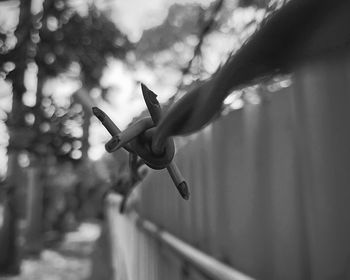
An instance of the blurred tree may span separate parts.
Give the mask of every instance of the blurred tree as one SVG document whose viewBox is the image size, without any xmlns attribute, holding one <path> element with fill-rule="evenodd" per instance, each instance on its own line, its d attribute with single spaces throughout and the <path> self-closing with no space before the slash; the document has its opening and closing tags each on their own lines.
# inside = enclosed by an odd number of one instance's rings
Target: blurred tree
<svg viewBox="0 0 350 280">
<path fill-rule="evenodd" d="M 244 42 L 259 26 L 263 18 L 268 16 L 272 12 L 281 7 L 287 1 L 283 0 L 251 0 L 227 1 L 215 0 L 207 8 L 200 3 L 186 4 L 174 4 L 169 9 L 168 14 L 163 23 L 148 30 L 145 30 L 141 38 L 137 44 L 135 52 L 137 61 L 142 61 L 151 68 L 158 68 L 162 69 L 166 67 L 177 68 L 182 74 L 179 83 L 179 88 L 188 89 L 196 79 L 208 78 L 215 70 L 206 68 L 207 64 L 214 68 L 212 58 L 210 63 L 206 63 L 213 53 L 218 53 L 224 58 L 216 64 L 217 67 L 233 52 L 237 50 Z M 181 83 L 190 76 L 185 86 Z M 216 44 L 216 41 L 220 41 L 221 45 Z M 222 43 L 224 40 L 228 44 Z"/>
<path fill-rule="evenodd" d="M 87 93 L 94 87 L 100 87 L 99 81 L 109 58 L 113 57 L 123 59 L 131 45 L 128 40 L 104 14 L 99 12 L 95 6 L 89 6 L 88 14 L 84 15 L 79 14 L 73 7 L 69 5 L 69 1 L 55 0 L 48 0 L 44 2 L 44 11 L 40 29 L 38 35 L 40 41 L 37 45 L 37 53 L 35 57 L 35 62 L 38 68 L 38 79 L 37 100 L 35 108 L 36 123 L 42 124 L 43 120 L 48 117 L 51 118 L 45 105 L 48 105 L 51 111 L 55 103 L 42 102 L 43 95 L 42 88 L 47 79 L 55 77 L 63 73 L 69 72 L 76 76 L 75 78 L 80 80 Z M 85 121 L 85 129 L 80 138 L 84 136 L 86 139 L 89 125 L 86 125 L 90 118 L 90 109 L 80 112 L 83 119 L 80 123 L 81 128 Z M 48 139 L 43 139 L 45 147 L 48 142 L 53 143 Z M 63 135 L 67 129 L 61 129 L 59 135 Z M 50 135 L 58 137 L 56 133 L 52 133 L 49 128 Z M 35 143 L 40 143 L 40 136 L 39 139 L 35 139 Z M 71 99 L 72 105 L 78 99 Z M 66 113 L 62 115 L 68 120 Z M 66 154 L 72 154 L 73 149 Z M 70 107 L 65 109 L 70 112 Z M 62 141 L 61 147 L 66 142 Z M 37 135 L 41 136 L 41 130 Z M 75 109 L 80 108 L 75 106 Z M 87 150 L 85 146 L 83 149 Z"/>
<path fill-rule="evenodd" d="M 19 166 L 18 159 L 19 151 L 15 148 L 14 139 L 22 136 L 16 136 L 14 128 L 20 129 L 24 127 L 23 107 L 22 98 L 24 91 L 25 93 L 24 78 L 28 56 L 32 16 L 31 11 L 31 0 L 24 1 L 20 4 L 18 25 L 15 32 L 9 32 L 2 35 L 2 44 L 1 53 L 2 51 L 1 67 L 4 73 L 7 74 L 7 78 L 12 81 L 13 101 L 11 114 L 8 119 L 8 123 L 10 134 L 10 138 L 8 168 L 8 186 L 6 210 L 8 218 L 8 224 L 4 228 L 5 232 L 2 233 L 0 243 L 0 251 L 2 252 L 0 262 L 0 274 L 15 274 L 19 272 L 19 252 L 17 244 L 18 242 L 18 208 L 16 207 L 17 189 L 16 185 L 19 183 Z M 15 47 L 11 49 L 11 38 L 17 38 L 17 43 Z"/>
<path fill-rule="evenodd" d="M 176 49 L 176 43 L 185 44 L 193 44 L 193 42 L 189 42 L 186 40 L 190 35 L 193 40 L 200 31 L 202 17 L 205 10 L 201 5 L 195 4 L 189 4 L 185 5 L 177 4 L 173 4 L 169 9 L 167 17 L 162 24 L 144 31 L 141 38 L 137 44 L 136 49 L 137 60 L 142 60 L 148 63 L 152 66 L 157 63 L 157 58 L 155 61 L 155 56 L 156 56 L 163 51 L 171 49 L 175 46 Z"/>
<path fill-rule="evenodd" d="M 15 194 L 18 189 L 18 157 L 21 152 L 26 151 L 33 155 L 35 160 L 41 167 L 45 167 L 49 156 L 57 161 L 76 161 L 81 158 L 82 150 L 87 151 L 87 140 L 90 117 L 90 113 L 84 112 L 82 106 L 76 103 L 76 99 L 72 98 L 70 103 L 66 106 L 58 105 L 52 97 L 43 94 L 43 87 L 48 79 L 57 77 L 61 74 L 73 74 L 75 80 L 80 81 L 86 92 L 95 87 L 99 87 L 99 81 L 109 58 L 125 58 L 126 52 L 131 46 L 126 36 L 120 32 L 110 20 L 93 5 L 82 4 L 87 6 L 87 13 L 81 13 L 67 0 L 45 0 L 43 4 L 43 9 L 35 14 L 31 13 L 32 1 L 19 1 L 19 19 L 16 30 L 13 34 L 0 31 L 0 52 L 1 56 L 0 65 L 1 74 L 12 83 L 13 93 L 13 101 L 12 110 L 7 121 L 10 133 L 8 179 L 13 194 L 10 200 L 12 205 L 16 205 Z M 0 258 L 0 271 L 9 271 L 18 272 L 19 268 L 16 226 L 17 222 L 17 213 L 13 212 L 10 220 L 13 227 L 8 227 L 13 234 L 3 236 L 11 236 L 11 240 L 0 240 L 0 250 L 6 258 L 3 263 Z M 34 106 L 28 106 L 23 103 L 23 96 L 27 90 L 25 83 L 25 76 L 28 72 L 28 65 L 35 65 L 37 72 L 37 80 L 36 101 Z M 8 38 L 15 38 L 15 45 Z"/>
</svg>

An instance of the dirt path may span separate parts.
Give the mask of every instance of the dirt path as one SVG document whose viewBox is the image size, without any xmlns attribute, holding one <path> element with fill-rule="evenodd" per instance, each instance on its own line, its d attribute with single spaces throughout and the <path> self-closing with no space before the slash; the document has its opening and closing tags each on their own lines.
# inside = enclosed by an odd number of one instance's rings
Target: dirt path
<svg viewBox="0 0 350 280">
<path fill-rule="evenodd" d="M 99 227 L 95 224 L 83 223 L 76 232 L 67 234 L 63 242 L 57 248 L 51 249 L 46 249 L 41 253 L 41 257 L 38 259 L 32 259 L 22 260 L 21 275 L 14 277 L 0 277 L 1 280 L 80 280 L 85 279 L 90 275 L 91 265 L 90 257 L 94 244 L 100 233 Z"/>
</svg>

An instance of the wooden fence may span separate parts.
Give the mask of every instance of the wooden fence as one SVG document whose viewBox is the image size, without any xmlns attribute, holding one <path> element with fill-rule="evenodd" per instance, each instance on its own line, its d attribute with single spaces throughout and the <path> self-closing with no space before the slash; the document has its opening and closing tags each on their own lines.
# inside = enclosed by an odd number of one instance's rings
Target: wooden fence
<svg viewBox="0 0 350 280">
<path fill-rule="evenodd" d="M 221 278 L 209 274 L 179 253 L 170 253 L 169 245 L 160 236 L 163 231 L 225 265 L 257 279 L 350 279 L 350 81 L 350 63 L 349 56 L 326 58 L 305 63 L 297 68 L 293 75 L 293 86 L 271 94 L 258 105 L 249 105 L 222 118 L 195 136 L 197 137 L 177 153 L 176 162 L 188 181 L 191 191 L 191 200 L 185 201 L 180 198 L 167 174 L 156 170 L 144 180 L 137 190 L 138 200 L 132 212 L 121 217 L 116 208 L 116 202 L 110 202 L 108 210 L 114 245 L 114 261 L 116 269 L 116 279 L 239 279 L 246 276 L 240 274 L 235 278 Z M 158 238 L 141 228 L 143 223 L 138 221 L 150 221 Z M 135 219 L 134 209 L 139 218 Z"/>
</svg>

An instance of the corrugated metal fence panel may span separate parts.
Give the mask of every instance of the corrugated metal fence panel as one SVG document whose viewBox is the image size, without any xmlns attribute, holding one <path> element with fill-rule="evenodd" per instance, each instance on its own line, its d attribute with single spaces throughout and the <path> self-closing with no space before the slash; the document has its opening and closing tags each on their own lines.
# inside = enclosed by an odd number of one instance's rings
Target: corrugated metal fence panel
<svg viewBox="0 0 350 280">
<path fill-rule="evenodd" d="M 296 70 L 293 86 L 263 99 L 261 105 L 249 105 L 222 118 L 198 134 L 196 139 L 180 150 L 176 157 L 176 161 L 188 181 L 191 191 L 191 201 L 184 201 L 179 196 L 166 172 L 157 171 L 148 176 L 139 189 L 140 200 L 137 208 L 140 215 L 186 242 L 225 263 L 257 279 L 350 279 L 350 217 L 349 213 L 350 189 L 350 131 L 349 58 L 326 58 L 319 62 L 311 61 Z M 184 268 L 183 262 L 167 254 L 136 230 L 134 234 L 136 241 L 132 248 L 148 260 L 136 266 L 141 274 L 129 279 L 201 279 L 201 275 L 191 276 L 192 267 Z M 145 272 L 152 274 L 154 278 L 146 278 Z"/>
</svg>

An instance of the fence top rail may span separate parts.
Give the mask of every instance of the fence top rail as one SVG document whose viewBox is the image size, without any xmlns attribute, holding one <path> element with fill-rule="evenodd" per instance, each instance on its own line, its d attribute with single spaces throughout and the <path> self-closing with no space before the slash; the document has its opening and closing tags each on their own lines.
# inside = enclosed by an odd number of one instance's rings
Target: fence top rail
<svg viewBox="0 0 350 280">
<path fill-rule="evenodd" d="M 133 220 L 138 226 L 142 230 L 165 245 L 177 255 L 185 259 L 186 261 L 200 272 L 210 277 L 210 279 L 219 280 L 252 280 L 255 279 L 219 261 L 213 257 L 197 249 L 166 231 L 162 229 L 150 221 L 144 219 L 137 214 L 135 210 L 130 210 L 127 215 L 129 219 Z M 118 209 L 122 200 L 120 195 L 114 194 L 110 194 L 108 197 L 108 206 L 115 208 L 117 215 L 120 215 Z"/>
</svg>

